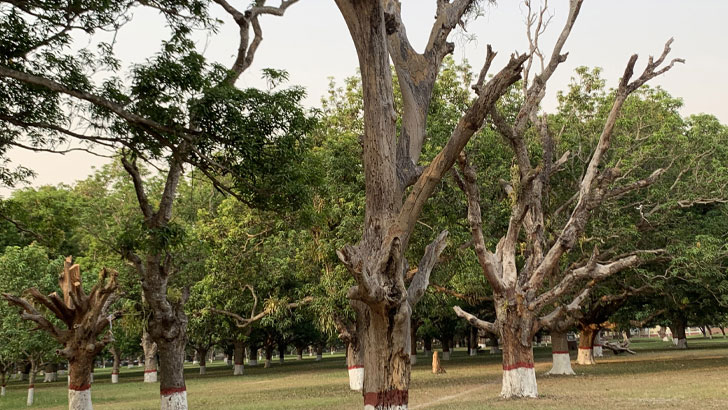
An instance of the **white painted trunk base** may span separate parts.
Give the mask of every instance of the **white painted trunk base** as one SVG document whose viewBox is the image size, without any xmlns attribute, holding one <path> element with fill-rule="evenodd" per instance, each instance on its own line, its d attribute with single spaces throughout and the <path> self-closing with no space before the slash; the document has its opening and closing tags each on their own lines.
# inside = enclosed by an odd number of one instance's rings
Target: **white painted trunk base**
<svg viewBox="0 0 728 410">
<path fill-rule="evenodd" d="M 364 410 L 407 410 L 409 406 L 405 405 L 392 406 L 384 407 L 375 407 L 371 405 L 366 405 L 365 407 L 364 405 Z"/>
<path fill-rule="evenodd" d="M 350 389 L 356 391 L 362 391 L 363 387 L 364 377 L 364 366 L 354 366 L 348 369 Z"/>
<path fill-rule="evenodd" d="M 128 363 L 128 364 L 127 368 L 132 369 L 134 367 L 133 363 Z"/>
<path fill-rule="evenodd" d="M 673 343 L 673 345 L 677 346 L 678 342 L 678 338 L 673 337 L 672 341 Z"/>
<path fill-rule="evenodd" d="M 181 392 L 177 392 L 167 395 L 161 395 L 161 410 L 188 410 L 187 400 L 187 396 L 186 391 Z"/>
<path fill-rule="evenodd" d="M 52 382 L 57 381 L 57 376 L 56 372 L 49 372 L 44 374 L 44 383 L 48 382 Z"/>
<path fill-rule="evenodd" d="M 322 354 L 317 354 L 316 357 L 315 361 L 321 361 L 322 359 Z"/>
<path fill-rule="evenodd" d="M 69 410 L 92 410 L 93 408 L 91 398 L 91 390 L 89 389 L 84 390 L 80 391 L 69 389 L 68 394 Z"/>
<path fill-rule="evenodd" d="M 297 360 L 301 360 L 303 359 L 303 355 L 302 354 L 298 354 L 297 356 Z"/>
<path fill-rule="evenodd" d="M 223 361 L 225 365 L 229 365 L 229 361 L 227 357 L 226 356 L 223 360 Z"/>
<path fill-rule="evenodd" d="M 593 357 L 593 352 L 591 348 L 581 348 L 581 346 L 578 350 L 577 364 L 582 365 L 592 365 L 596 364 Z"/>
<path fill-rule="evenodd" d="M 34 402 L 34 388 L 29 388 L 27 394 L 27 406 L 32 406 Z"/>
<path fill-rule="evenodd" d="M 472 356 L 477 356 L 477 349 L 472 349 L 472 347 L 469 351 L 469 355 Z"/>
<path fill-rule="evenodd" d="M 529 397 L 536 398 L 538 394 L 535 372 L 534 368 L 521 367 L 519 368 L 508 370 L 504 370 L 503 373 L 501 397 L 506 398 L 512 398 Z"/>
<path fill-rule="evenodd" d="M 0 386 L 0 396 L 5 396 L 6 394 L 6 386 L 2 385 L 4 386 Z"/>
<path fill-rule="evenodd" d="M 258 364 L 258 363 L 257 359 L 252 359 L 248 360 L 249 367 L 250 366 L 257 366 Z"/>
<path fill-rule="evenodd" d="M 111 378 L 111 383 L 114 384 L 118 383 L 119 381 L 119 374 L 117 373 L 112 373 Z"/>
<path fill-rule="evenodd" d="M 264 368 L 270 368 L 271 364 L 271 360 L 267 359 L 265 359 L 264 366 Z"/>
<path fill-rule="evenodd" d="M 281 357 L 279 359 L 279 364 L 284 364 L 284 359 L 285 358 Z"/>
<path fill-rule="evenodd" d="M 90 373 L 90 382 L 93 383 L 94 381 L 94 373 L 92 373 L 94 372 Z"/>
<path fill-rule="evenodd" d="M 206 366 L 200 366 L 199 369 L 199 374 L 203 375 L 206 374 Z"/>
<path fill-rule="evenodd" d="M 144 376 L 144 382 L 147 383 L 153 383 L 157 382 L 157 372 L 158 371 L 155 370 L 151 371 L 145 371 Z"/>
<path fill-rule="evenodd" d="M 680 338 L 682 339 L 678 339 L 677 344 L 678 345 L 676 345 L 678 349 L 687 349 L 687 340 L 684 338 Z"/>
<path fill-rule="evenodd" d="M 242 364 L 235 364 L 234 367 L 234 375 L 243 375 L 244 371 L 244 365 Z"/>
<path fill-rule="evenodd" d="M 594 345 L 593 350 L 593 356 L 596 357 L 603 357 L 603 349 L 601 345 Z"/>
<path fill-rule="evenodd" d="M 199 360 L 195 360 L 197 359 L 193 360 L 193 364 L 195 364 L 195 365 L 199 364 Z"/>
<path fill-rule="evenodd" d="M 410 361 L 411 365 L 415 365 L 417 362 L 417 356 L 415 354 L 411 354 L 410 357 Z"/>
<path fill-rule="evenodd" d="M 552 356 L 552 360 L 553 362 L 551 370 L 546 373 L 548 375 L 575 375 L 571 365 L 569 353 L 553 353 Z"/>
<path fill-rule="evenodd" d="M 442 356 L 442 360 L 450 360 L 450 351 L 445 351 L 447 352 L 443 352 Z"/>
<path fill-rule="evenodd" d="M 489 350 L 490 350 L 490 354 L 501 354 L 501 351 L 498 346 L 491 346 Z"/>
<path fill-rule="evenodd" d="M 665 342 L 666 342 L 670 341 L 668 337 L 669 336 L 664 336 L 663 338 L 662 336 L 662 341 Z"/>
</svg>

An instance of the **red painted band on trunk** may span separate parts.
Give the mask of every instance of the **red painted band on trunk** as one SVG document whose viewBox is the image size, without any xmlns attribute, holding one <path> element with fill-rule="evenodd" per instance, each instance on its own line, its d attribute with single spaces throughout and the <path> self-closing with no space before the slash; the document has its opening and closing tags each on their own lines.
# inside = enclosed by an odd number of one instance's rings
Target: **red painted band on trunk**
<svg viewBox="0 0 728 410">
<path fill-rule="evenodd" d="M 579 350 L 592 350 L 592 347 L 579 347 Z"/>
<path fill-rule="evenodd" d="M 408 404 L 408 391 L 394 389 L 384 392 L 370 392 L 364 393 L 364 406 L 370 405 L 375 407 L 402 406 Z"/>
<path fill-rule="evenodd" d="M 534 367 L 534 363 L 520 362 L 510 365 L 503 365 L 503 370 L 507 371 L 516 369 L 521 368 L 533 369 Z"/>
<path fill-rule="evenodd" d="M 30 385 L 29 385 L 28 389 L 34 389 L 34 385 L 32 384 Z"/>
<path fill-rule="evenodd" d="M 160 389 L 160 394 L 163 396 L 168 396 L 177 393 L 185 392 L 186 391 L 186 387 L 184 386 L 179 388 Z"/>
<path fill-rule="evenodd" d="M 233 363 L 236 365 L 243 365 L 243 363 Z"/>
<path fill-rule="evenodd" d="M 83 391 L 87 390 L 91 388 L 91 386 L 90 384 L 86 384 L 86 385 L 79 386 L 69 385 L 68 388 L 69 390 L 78 391 Z"/>
<path fill-rule="evenodd" d="M 113 372 L 110 374 L 115 375 L 119 375 L 119 372 Z"/>
<path fill-rule="evenodd" d="M 594 344 L 593 347 L 602 347 L 602 345 L 600 344 Z"/>
<path fill-rule="evenodd" d="M 362 368 L 363 370 L 364 366 L 362 365 L 352 365 L 354 366 L 349 366 L 348 369 L 349 370 L 357 369 Z"/>
<path fill-rule="evenodd" d="M 569 354 L 569 351 L 552 351 L 552 354 Z"/>
<path fill-rule="evenodd" d="M 155 373 L 157 372 L 156 368 L 155 370 L 145 370 L 144 373 Z"/>
</svg>

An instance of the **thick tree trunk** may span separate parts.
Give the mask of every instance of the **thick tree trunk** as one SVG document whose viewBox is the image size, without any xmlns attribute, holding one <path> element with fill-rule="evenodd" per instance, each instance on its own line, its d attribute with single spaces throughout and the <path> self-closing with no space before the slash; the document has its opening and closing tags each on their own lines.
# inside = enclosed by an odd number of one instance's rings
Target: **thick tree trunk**
<svg viewBox="0 0 728 410">
<path fill-rule="evenodd" d="M 603 357 L 603 352 L 601 334 L 601 330 L 594 332 L 593 353 L 593 357 L 598 358 Z"/>
<path fill-rule="evenodd" d="M 471 326 L 470 329 L 468 340 L 469 350 L 469 355 L 472 356 L 477 356 L 478 348 L 479 347 L 478 340 L 478 329 L 474 327 Z"/>
<path fill-rule="evenodd" d="M 111 376 L 111 381 L 113 384 L 118 383 L 119 379 L 119 375 L 120 369 L 121 364 L 120 353 L 118 349 L 112 346 L 110 350 L 112 354 L 113 358 L 113 364 Z"/>
<path fill-rule="evenodd" d="M 577 361 L 577 364 L 582 365 L 592 365 L 596 364 L 593 355 L 593 347 L 594 339 L 596 336 L 596 328 L 591 325 L 583 326 L 580 332 L 580 336 Z"/>
<path fill-rule="evenodd" d="M 273 344 L 269 344 L 265 346 L 265 359 L 264 368 L 270 368 L 273 354 Z"/>
<path fill-rule="evenodd" d="M 679 349 L 687 349 L 686 328 L 686 321 L 682 319 L 675 319 L 671 328 L 673 331 L 673 339 L 676 340 L 676 347 Z"/>
<path fill-rule="evenodd" d="M 49 363 L 45 365 L 44 370 L 44 383 L 47 382 L 54 382 L 58 380 L 57 375 L 58 365 L 55 363 Z"/>
<path fill-rule="evenodd" d="M 160 382 L 161 410 L 187 410 L 187 396 L 184 378 L 184 359 L 186 340 L 186 335 L 183 329 L 177 338 L 169 340 L 161 340 L 157 342 L 159 346 Z"/>
<path fill-rule="evenodd" d="M 424 338 L 423 342 L 424 346 L 424 352 L 426 357 L 430 357 L 432 354 L 432 338 L 428 336 Z"/>
<path fill-rule="evenodd" d="M 235 341 L 233 350 L 234 366 L 234 370 L 233 375 L 243 375 L 244 373 L 245 349 L 245 345 L 243 341 Z M 252 350 L 251 353 L 252 356 Z"/>
<path fill-rule="evenodd" d="M 303 358 L 303 353 L 304 347 L 302 346 L 297 346 L 296 348 L 297 356 L 296 360 L 302 360 Z"/>
<path fill-rule="evenodd" d="M 206 374 L 206 365 L 209 348 L 205 347 L 200 347 L 196 349 L 199 359 L 199 374 L 203 375 Z"/>
<path fill-rule="evenodd" d="M 152 341 L 151 335 L 145 330 L 143 333 L 141 345 L 144 353 L 144 364 L 145 368 L 144 373 L 144 382 L 149 383 L 157 383 L 157 352 L 158 348 L 156 343 Z"/>
<path fill-rule="evenodd" d="M 532 345 L 533 335 L 531 331 L 533 327 L 533 319 L 527 309 L 517 304 L 510 306 L 500 297 L 496 296 L 495 303 L 499 326 L 498 330 L 500 334 L 502 345 L 502 355 L 503 375 L 501 397 L 505 398 L 538 397 L 538 392 L 534 366 L 534 359 Z"/>
<path fill-rule="evenodd" d="M 451 354 L 450 349 L 451 339 L 447 337 L 446 337 L 441 340 L 442 349 L 443 353 L 442 356 L 442 360 L 450 361 L 450 355 Z"/>
<path fill-rule="evenodd" d="M 551 331 L 552 349 L 552 369 L 546 374 L 553 375 L 576 375 L 571 366 L 567 336 L 565 332 Z"/>
<path fill-rule="evenodd" d="M 69 360 L 69 379 L 68 392 L 69 410 L 87 410 L 92 409 L 91 392 L 91 385 L 92 381 L 91 377 L 94 361 L 94 357 L 90 357 L 78 354 Z"/>
<path fill-rule="evenodd" d="M 321 361 L 323 356 L 323 346 L 316 346 L 315 350 L 316 352 L 316 356 L 315 361 Z"/>
<path fill-rule="evenodd" d="M 405 301 L 397 307 L 382 307 L 378 310 L 368 309 L 367 320 L 362 320 L 362 330 L 357 332 L 363 340 L 364 360 L 364 409 L 407 409 L 410 374 L 410 319 L 411 311 L 408 303 Z"/>
<path fill-rule="evenodd" d="M 362 391 L 364 382 L 364 356 L 358 338 L 354 338 L 351 342 L 347 344 L 347 355 L 346 359 L 351 390 Z"/>
</svg>

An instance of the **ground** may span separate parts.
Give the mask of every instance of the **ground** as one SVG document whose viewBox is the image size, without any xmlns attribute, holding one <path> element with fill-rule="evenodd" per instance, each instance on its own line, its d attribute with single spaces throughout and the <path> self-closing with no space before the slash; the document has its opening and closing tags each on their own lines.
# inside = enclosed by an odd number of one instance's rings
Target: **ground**
<svg viewBox="0 0 728 410">
<path fill-rule="evenodd" d="M 633 343 L 638 356 L 604 356 L 596 366 L 574 366 L 577 376 L 543 376 L 550 369 L 550 347 L 536 348 L 536 370 L 541 398 L 534 400 L 505 401 L 498 398 L 500 390 L 500 356 L 494 357 L 483 351 L 476 357 L 468 357 L 464 350 L 457 350 L 450 361 L 442 361 L 446 374 L 432 375 L 429 361 L 421 353 L 414 368 L 410 393 L 410 409 L 584 409 L 705 408 L 728 409 L 728 340 L 719 338 L 713 340 L 689 339 L 690 350 L 679 351 L 671 347 L 671 343 L 644 340 Z M 199 376 L 197 366 L 188 365 L 186 373 L 190 408 L 207 410 L 228 409 L 265 410 L 280 409 L 361 409 L 362 395 L 349 390 L 343 355 L 325 355 L 323 361 L 317 363 L 310 356 L 299 362 L 287 356 L 285 365 L 274 364 L 270 369 L 246 366 L 244 376 L 232 377 L 232 369 L 217 361 L 207 366 L 207 375 Z M 95 409 L 159 409 L 158 384 L 143 384 L 142 367 L 122 370 L 119 385 L 110 384 L 110 369 L 96 369 L 92 392 Z M 35 409 L 67 409 L 65 382 L 36 384 Z M 0 409 L 25 409 L 25 385 L 13 380 L 8 386 L 8 396 L 0 398 Z"/>
</svg>

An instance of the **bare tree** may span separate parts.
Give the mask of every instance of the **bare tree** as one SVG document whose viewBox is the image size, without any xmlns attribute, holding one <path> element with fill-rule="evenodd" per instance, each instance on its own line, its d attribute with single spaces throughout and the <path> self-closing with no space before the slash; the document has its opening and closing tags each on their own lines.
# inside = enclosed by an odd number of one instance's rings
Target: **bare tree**
<svg viewBox="0 0 728 410">
<path fill-rule="evenodd" d="M 499 241 L 493 253 L 486 248 L 482 227 L 479 195 L 475 171 L 463 153 L 458 160 L 462 174 L 455 177 L 467 195 L 469 220 L 476 254 L 484 274 L 493 290 L 496 319 L 494 323 L 483 321 L 456 307 L 456 313 L 474 325 L 500 336 L 502 340 L 504 377 L 501 395 L 505 397 L 537 397 L 537 388 L 533 363 L 532 338 L 540 328 L 552 326 L 559 316 L 558 310 L 541 317 L 544 309 L 581 286 L 584 292 L 575 291 L 575 300 L 558 309 L 577 309 L 587 290 L 583 282 L 599 280 L 642 263 L 645 255 L 661 252 L 657 250 L 630 253 L 607 260 L 602 260 L 596 247 L 588 259 L 571 265 L 563 272 L 560 280 L 551 287 L 544 280 L 559 270 L 559 264 L 584 231 L 592 211 L 610 198 L 650 185 L 663 173 L 662 169 L 656 170 L 650 177 L 625 186 L 613 186 L 620 173 L 618 168 L 599 169 L 609 147 L 614 127 L 623 105 L 629 95 L 653 78 L 670 70 L 679 59 L 665 63 L 672 41 L 668 41 L 659 59 L 650 58 L 642 74 L 633 80 L 637 54 L 631 57 L 615 92 L 614 100 L 595 149 L 581 177 L 570 216 L 552 242 L 548 240 L 544 211 L 545 194 L 552 176 L 569 157 L 569 151 L 556 160 L 554 139 L 545 116 L 539 116 L 540 103 L 544 97 L 547 83 L 557 68 L 568 57 L 562 50 L 580 11 L 583 0 L 571 0 L 568 17 L 549 58 L 538 49 L 538 38 L 543 29 L 545 11 L 533 11 L 529 5 L 528 28 L 531 52 L 523 74 L 523 103 L 511 124 L 496 108 L 489 112 L 495 127 L 512 149 L 518 169 L 517 181 L 503 184 L 511 200 L 511 215 L 506 233 Z M 533 167 L 526 136 L 529 129 L 536 129 L 542 153 L 540 163 Z M 516 261 L 521 242 L 526 242 L 525 261 L 520 268 Z M 529 73 L 534 61 L 540 61 L 541 72 L 530 79 Z"/>
<path fill-rule="evenodd" d="M 410 319 L 412 308 L 425 292 L 431 271 L 446 243 L 447 231 L 441 232 L 427 248 L 409 285 L 405 281 L 408 265 L 405 255 L 413 229 L 425 203 L 469 140 L 483 124 L 484 119 L 495 103 L 519 78 L 527 55 L 513 55 L 503 69 L 486 82 L 485 75 L 495 55 L 489 48 L 483 73 L 478 83 L 479 95 L 461 118 L 444 147 L 426 168 L 418 165 L 424 142 L 428 108 L 432 97 L 432 92 L 443 58 L 454 51 L 454 44 L 447 41 L 449 34 L 478 5 L 476 0 L 437 1 L 437 12 L 424 53 L 415 52 L 409 41 L 400 14 L 400 2 L 395 0 L 335 0 L 346 22 L 357 51 L 362 80 L 364 111 L 363 161 L 365 176 L 365 219 L 362 239 L 356 244 L 346 246 L 337 253 L 358 283 L 348 293 L 349 299 L 361 301 L 365 306 L 364 319 L 356 331 L 364 350 L 364 407 L 386 409 L 407 407 L 410 376 Z M 395 110 L 390 57 L 394 64 L 403 98 L 401 132 L 397 133 L 397 114 Z"/>
<path fill-rule="evenodd" d="M 56 353 L 69 361 L 69 410 L 92 410 L 90 387 L 94 359 L 112 339 L 111 332 L 102 337 L 114 319 L 119 316 L 120 312 L 109 312 L 111 304 L 117 299 L 117 272 L 102 268 L 98 283 L 94 285 L 90 293 L 86 295 L 82 287 L 79 264 L 74 265 L 69 256 L 65 262 L 64 269 L 58 281 L 63 292 L 62 298 L 55 292 L 47 296 L 43 295 L 35 288 L 28 289 L 29 299 L 17 297 L 6 293 L 2 295 L 8 302 L 21 308 L 21 318 L 37 323 L 37 329 L 47 332 L 64 347 Z M 45 308 L 66 325 L 66 330 L 57 326 L 35 308 L 39 305 Z"/>
</svg>

